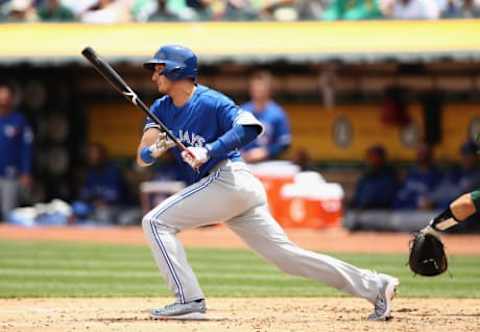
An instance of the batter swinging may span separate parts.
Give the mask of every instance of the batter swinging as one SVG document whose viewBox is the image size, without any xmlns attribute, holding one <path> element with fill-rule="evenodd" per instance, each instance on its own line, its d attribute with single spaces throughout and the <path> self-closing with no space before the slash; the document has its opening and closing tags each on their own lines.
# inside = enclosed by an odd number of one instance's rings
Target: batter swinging
<svg viewBox="0 0 480 332">
<path fill-rule="evenodd" d="M 195 158 L 174 146 L 151 120 L 147 118 L 144 133 L 138 148 L 137 161 L 141 167 L 151 165 L 162 153 L 171 148 L 178 164 L 178 169 L 188 181 L 188 187 L 164 201 L 144 216 L 142 225 L 156 262 L 171 291 L 176 295 L 176 302 L 151 311 L 151 317 L 159 319 L 202 319 L 206 311 L 205 297 L 195 275 L 187 261 L 184 249 L 175 234 L 182 230 L 222 221 L 242 238 L 245 243 L 265 259 L 287 273 L 314 279 L 358 297 L 362 297 L 374 304 L 374 311 L 368 318 L 372 320 L 386 320 L 390 315 L 392 298 L 399 283 L 398 279 L 359 268 L 334 258 L 303 249 L 291 242 L 269 212 L 265 191 L 262 185 L 242 161 L 238 149 L 255 139 L 263 130 L 262 126 L 252 114 L 243 110 L 223 94 L 196 83 L 197 71 L 197 57 L 190 49 L 176 45 L 168 45 L 160 48 L 153 58 L 145 63 L 145 67 L 153 72 L 152 80 L 164 97 L 157 99 L 150 110 L 160 118 L 176 137 L 184 143 Z"/>
</svg>

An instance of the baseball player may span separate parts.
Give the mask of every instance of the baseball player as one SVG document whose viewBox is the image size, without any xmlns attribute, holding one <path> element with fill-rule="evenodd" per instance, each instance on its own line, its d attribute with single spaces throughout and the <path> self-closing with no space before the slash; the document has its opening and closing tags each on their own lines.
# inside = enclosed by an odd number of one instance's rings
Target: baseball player
<svg viewBox="0 0 480 332">
<path fill-rule="evenodd" d="M 6 218 L 9 212 L 19 205 L 20 195 L 21 191 L 31 189 L 32 183 L 32 156 L 33 134 L 29 124 L 25 117 L 19 112 L 15 111 L 13 105 L 14 95 L 14 91 L 11 85 L 5 82 L 0 82 L 0 209 L 2 218 Z"/>
<path fill-rule="evenodd" d="M 250 112 L 244 111 L 225 95 L 197 83 L 197 56 L 187 48 L 175 45 L 168 45 L 160 48 L 153 58 L 143 65 L 152 72 L 152 81 L 164 96 L 153 103 L 150 110 L 188 147 L 187 150 L 194 156 L 173 146 L 156 124 L 147 118 L 144 133 L 138 148 L 137 161 L 140 166 L 152 165 L 160 155 L 171 148 L 176 160 L 178 169 L 189 182 L 189 186 L 164 201 L 144 216 L 142 224 L 156 263 L 176 299 L 175 303 L 151 310 L 151 317 L 158 319 L 202 319 L 206 311 L 205 296 L 187 260 L 184 249 L 175 234 L 182 230 L 222 221 L 237 234 L 256 252 L 281 270 L 290 274 L 314 279 L 358 297 L 364 298 L 374 304 L 374 312 L 369 316 L 369 320 L 385 320 L 390 316 L 392 298 L 399 283 L 398 279 L 359 268 L 334 258 L 303 249 L 291 242 L 269 212 L 265 191 L 261 183 L 249 170 L 240 157 L 239 149 L 253 140 L 263 131 L 262 125 Z"/>
<path fill-rule="evenodd" d="M 260 71 L 253 74 L 250 80 L 250 93 L 252 100 L 242 105 L 241 108 L 252 113 L 261 122 L 265 133 L 242 148 L 242 157 L 246 162 L 253 163 L 276 158 L 290 146 L 291 142 L 291 136 L 289 122 L 283 108 L 271 99 L 271 92 L 272 78 L 269 72 L 264 71 Z"/>
</svg>

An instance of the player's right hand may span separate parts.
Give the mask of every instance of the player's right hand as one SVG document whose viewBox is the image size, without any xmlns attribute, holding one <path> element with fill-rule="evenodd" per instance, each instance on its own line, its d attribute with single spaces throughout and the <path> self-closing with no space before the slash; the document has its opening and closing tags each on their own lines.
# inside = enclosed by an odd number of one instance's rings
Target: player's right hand
<svg viewBox="0 0 480 332">
<path fill-rule="evenodd" d="M 208 152 L 206 148 L 202 147 L 188 147 L 186 150 L 182 151 L 181 155 L 183 160 L 190 165 L 193 169 L 198 170 L 200 166 L 201 166 L 209 160 Z"/>
<path fill-rule="evenodd" d="M 162 132 L 158 134 L 157 138 L 154 143 L 150 147 L 150 149 L 152 157 L 156 158 L 160 157 L 163 153 L 172 147 L 176 145 L 175 144 L 172 140 L 170 140 L 165 132 Z"/>
</svg>

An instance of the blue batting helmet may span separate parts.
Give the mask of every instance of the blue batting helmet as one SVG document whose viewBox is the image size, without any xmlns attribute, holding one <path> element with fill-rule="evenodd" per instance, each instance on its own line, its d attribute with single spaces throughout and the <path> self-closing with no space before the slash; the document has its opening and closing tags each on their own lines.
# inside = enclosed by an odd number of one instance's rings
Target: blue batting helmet
<svg viewBox="0 0 480 332">
<path fill-rule="evenodd" d="M 162 72 L 167 78 L 174 81 L 189 78 L 196 80 L 197 72 L 197 56 L 189 49 L 179 45 L 164 45 L 155 54 L 153 58 L 144 63 L 144 68 L 151 70 L 153 70 L 157 64 L 164 64 L 165 66 Z"/>
</svg>

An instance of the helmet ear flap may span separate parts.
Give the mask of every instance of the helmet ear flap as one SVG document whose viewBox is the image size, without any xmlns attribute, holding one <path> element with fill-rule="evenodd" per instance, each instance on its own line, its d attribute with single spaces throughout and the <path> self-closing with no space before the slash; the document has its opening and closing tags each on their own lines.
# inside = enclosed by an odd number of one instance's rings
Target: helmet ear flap
<svg viewBox="0 0 480 332">
<path fill-rule="evenodd" d="M 177 66 L 168 70 L 165 74 L 165 76 L 171 80 L 178 80 L 182 77 L 183 71 L 181 66 Z"/>
</svg>

